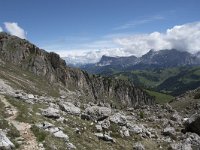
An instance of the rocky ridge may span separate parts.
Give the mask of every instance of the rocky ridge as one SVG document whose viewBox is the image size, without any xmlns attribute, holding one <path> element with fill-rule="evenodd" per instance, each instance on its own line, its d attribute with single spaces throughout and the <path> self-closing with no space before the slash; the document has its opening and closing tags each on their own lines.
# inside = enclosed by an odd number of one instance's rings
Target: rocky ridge
<svg viewBox="0 0 200 150">
<path fill-rule="evenodd" d="M 78 69 L 74 69 L 67 66 L 66 65 L 65 61 L 61 59 L 58 55 L 52 52 L 50 53 L 40 49 L 27 41 L 14 36 L 11 36 L 6 33 L 2 32 L 0 35 L 0 56 L 1 64 L 7 64 L 14 65 L 24 70 L 27 70 L 39 76 L 43 76 L 51 83 L 55 85 L 62 85 L 66 89 L 74 91 L 79 91 L 83 97 L 89 101 L 98 102 L 102 102 L 115 103 L 113 104 L 119 103 L 125 106 L 130 105 L 139 105 L 146 104 L 150 105 L 154 103 L 153 97 L 149 96 L 147 93 L 140 89 L 133 86 L 133 84 L 127 81 L 117 80 L 110 78 L 91 76 L 85 72 Z"/>
</svg>

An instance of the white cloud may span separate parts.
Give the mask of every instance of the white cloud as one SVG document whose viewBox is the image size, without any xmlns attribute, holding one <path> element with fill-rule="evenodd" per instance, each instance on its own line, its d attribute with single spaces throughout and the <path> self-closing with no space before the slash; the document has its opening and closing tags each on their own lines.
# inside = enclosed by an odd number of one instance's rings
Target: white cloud
<svg viewBox="0 0 200 150">
<path fill-rule="evenodd" d="M 1 26 L 0 28 L 0 32 L 4 31 L 3 30 Z"/>
<path fill-rule="evenodd" d="M 103 55 L 110 56 L 129 56 L 130 54 L 131 53 L 127 53 L 120 48 L 106 48 L 108 49 L 96 50 L 88 50 L 82 51 L 84 50 L 68 51 L 57 51 L 58 55 L 59 53 L 61 57 L 66 57 L 66 61 L 73 64 L 82 63 L 80 64 L 91 63 L 95 63 L 99 61 Z"/>
<path fill-rule="evenodd" d="M 179 50 L 182 51 L 187 51 L 191 53 L 195 53 L 199 51 L 200 51 L 200 22 L 196 22 L 194 23 L 190 23 L 182 25 L 175 26 L 171 29 L 167 29 L 166 32 L 162 33 L 158 32 L 154 32 L 149 34 L 144 34 L 134 35 L 126 37 L 120 38 L 115 38 L 114 41 L 118 44 L 123 47 L 124 51 L 128 52 L 134 55 L 139 56 L 143 55 L 151 49 L 159 50 L 164 49 L 170 49 L 174 48 Z"/>
<path fill-rule="evenodd" d="M 12 35 L 18 36 L 19 37 L 23 39 L 26 39 L 26 34 L 23 28 L 22 28 L 17 24 L 19 23 L 13 22 L 5 22 L 4 24 L 7 31 Z"/>
<path fill-rule="evenodd" d="M 87 50 L 81 51 L 82 50 L 74 51 L 58 51 L 58 52 L 61 56 L 62 57 L 67 56 L 71 62 L 78 63 L 76 62 L 87 63 L 93 63 L 99 61 L 102 55 L 113 56 L 129 56 L 131 55 L 140 56 L 146 53 L 151 49 L 158 50 L 166 49 L 170 49 L 174 48 L 181 51 L 187 51 L 191 53 L 195 53 L 199 51 L 200 51 L 200 22 L 193 22 L 195 23 L 191 23 L 180 25 L 178 25 L 166 30 L 165 32 L 153 32 L 148 34 L 144 34 L 122 35 L 124 36 L 118 35 L 114 36 L 110 36 L 110 38 L 105 38 L 105 41 L 96 41 L 94 45 L 94 49 L 91 45 Z M 110 47 L 106 48 L 103 48 L 108 44 L 108 42 Z M 101 50 L 98 50 L 98 45 Z"/>
</svg>

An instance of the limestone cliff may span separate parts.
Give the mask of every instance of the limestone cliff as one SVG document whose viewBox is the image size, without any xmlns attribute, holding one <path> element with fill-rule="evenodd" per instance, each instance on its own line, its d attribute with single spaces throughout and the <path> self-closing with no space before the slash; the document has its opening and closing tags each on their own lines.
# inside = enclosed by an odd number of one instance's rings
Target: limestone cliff
<svg viewBox="0 0 200 150">
<path fill-rule="evenodd" d="M 147 104 L 149 105 L 154 104 L 154 99 L 141 89 L 137 88 L 131 83 L 127 81 L 118 80 L 110 78 L 102 77 L 91 75 L 79 69 L 70 68 L 66 64 L 64 60 L 62 60 L 58 54 L 51 52 L 49 53 L 41 49 L 30 43 L 26 40 L 21 39 L 15 36 L 12 36 L 6 33 L 2 32 L 0 34 L 0 59 L 6 63 L 14 65 L 19 68 L 27 70 L 39 76 L 44 76 L 48 81 L 52 83 L 52 85 L 58 84 L 62 84 L 67 89 L 76 91 L 80 91 L 84 97 L 88 99 L 88 101 L 98 102 L 102 102 L 118 104 L 122 104 L 125 106 L 130 106 L 142 104 Z"/>
</svg>

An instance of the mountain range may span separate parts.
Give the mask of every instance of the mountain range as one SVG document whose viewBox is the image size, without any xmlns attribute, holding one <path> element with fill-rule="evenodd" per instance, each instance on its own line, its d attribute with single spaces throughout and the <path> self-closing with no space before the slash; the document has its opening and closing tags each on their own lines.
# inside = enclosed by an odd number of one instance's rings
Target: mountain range
<svg viewBox="0 0 200 150">
<path fill-rule="evenodd" d="M 188 52 L 174 49 L 169 49 L 171 50 L 165 49 L 167 50 L 162 50 L 158 51 L 152 50 L 140 57 L 131 56 L 127 57 L 116 57 L 102 56 L 101 60 L 94 64 L 88 64 L 80 66 L 79 67 L 84 70 L 92 74 L 97 74 L 123 79 L 128 79 L 132 81 L 135 85 L 149 89 L 174 95 L 178 95 L 184 93 L 185 91 L 194 89 L 200 86 L 200 76 L 199 72 L 200 68 L 200 52 L 196 53 L 197 54 L 192 54 Z"/>
</svg>

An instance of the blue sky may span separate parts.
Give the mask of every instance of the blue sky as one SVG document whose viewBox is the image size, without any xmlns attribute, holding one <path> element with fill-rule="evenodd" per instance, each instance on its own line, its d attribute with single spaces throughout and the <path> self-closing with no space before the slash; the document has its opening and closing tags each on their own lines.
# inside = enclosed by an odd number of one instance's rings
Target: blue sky
<svg viewBox="0 0 200 150">
<path fill-rule="evenodd" d="M 183 25 L 188 23 L 199 22 L 200 20 L 200 0 L 123 0 L 6 0 L 1 1 L 0 18 L 0 26 L 4 31 L 8 30 L 5 26 L 5 22 L 10 23 L 17 23 L 17 26 L 24 30 L 26 38 L 37 45 L 48 50 L 61 51 L 63 53 L 69 51 L 73 53 L 74 50 L 98 50 L 109 48 L 119 48 L 123 46 L 123 44 L 120 45 L 113 42 L 113 38 L 119 38 L 133 35 L 144 34 L 148 34 L 155 32 L 163 33 L 177 25 Z"/>
</svg>

